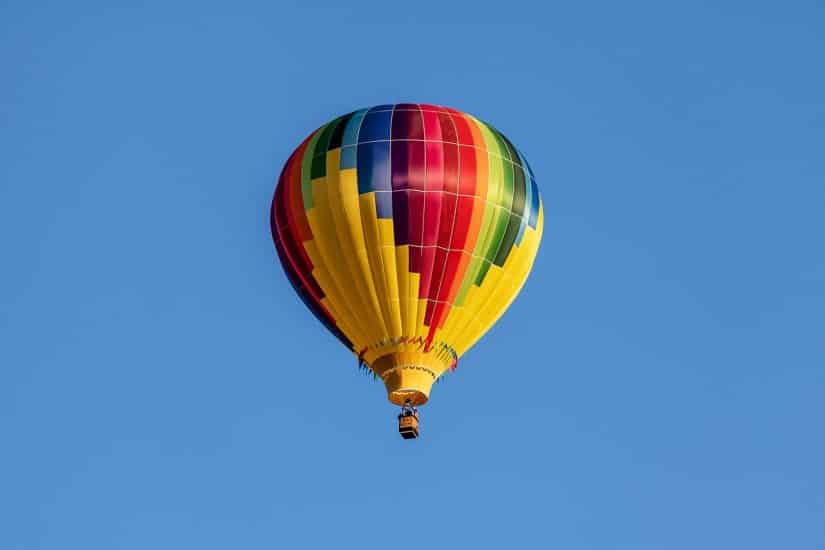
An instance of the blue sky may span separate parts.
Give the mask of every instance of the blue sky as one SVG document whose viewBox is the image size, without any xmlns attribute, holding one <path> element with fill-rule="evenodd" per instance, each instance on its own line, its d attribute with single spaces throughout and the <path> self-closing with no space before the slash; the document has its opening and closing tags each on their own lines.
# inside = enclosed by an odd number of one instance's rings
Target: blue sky
<svg viewBox="0 0 825 550">
<path fill-rule="evenodd" d="M 825 76 L 825 9 L 820 2 L 512 2 L 322 3 L 175 1 L 114 7 L 108 2 L 13 2 L 0 5 L 0 244 L 0 547 L 4 549 L 371 548 L 426 542 L 434 547 L 602 549 L 825 548 L 825 258 Z M 461 360 L 458 372 L 436 387 L 423 415 L 423 439 L 410 443 L 398 438 L 383 387 L 358 373 L 354 360 L 303 308 L 280 269 L 268 231 L 268 204 L 282 163 L 304 135 L 338 114 L 369 105 L 401 101 L 439 103 L 475 114 L 499 127 L 528 155 L 542 191 L 547 215 L 542 249 L 525 291 L 493 331 Z"/>
</svg>

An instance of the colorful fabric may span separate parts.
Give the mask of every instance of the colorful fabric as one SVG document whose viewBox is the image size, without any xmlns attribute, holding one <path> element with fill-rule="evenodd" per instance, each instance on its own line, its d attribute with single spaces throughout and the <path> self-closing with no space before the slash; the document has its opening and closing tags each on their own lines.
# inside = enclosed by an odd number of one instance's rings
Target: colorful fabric
<svg viewBox="0 0 825 550">
<path fill-rule="evenodd" d="M 293 287 L 316 317 L 368 367 L 384 355 L 406 351 L 433 355 L 439 375 L 480 338 L 501 315 L 523 286 L 538 250 L 543 224 L 543 208 L 533 174 L 523 155 L 499 131 L 469 115 L 448 108 L 421 104 L 396 104 L 363 109 L 338 118 L 316 130 L 293 153 L 283 168 L 272 204 L 271 229 L 280 260 Z"/>
</svg>

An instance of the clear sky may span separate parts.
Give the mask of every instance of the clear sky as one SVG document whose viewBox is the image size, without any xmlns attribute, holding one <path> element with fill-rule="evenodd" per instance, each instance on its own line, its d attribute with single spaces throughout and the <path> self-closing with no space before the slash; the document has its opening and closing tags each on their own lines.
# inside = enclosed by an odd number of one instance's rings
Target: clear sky
<svg viewBox="0 0 825 550">
<path fill-rule="evenodd" d="M 135 2 L 131 8 L 111 2 L 4 2 L 0 8 L 0 542 L 2 550 L 370 548 L 425 544 L 434 548 L 683 549 L 825 549 L 825 127 L 825 8 L 821 2 L 503 2 L 426 2 Z M 269 233 L 268 210 L 275 179 L 288 155 L 304 136 L 329 119 L 357 108 L 401 101 L 440 103 L 475 114 L 500 128 L 531 159 L 547 212 L 544 239 L 531 279 L 497 327 L 460 361 L 458 371 L 436 387 L 423 413 L 423 439 L 402 442 L 382 385 L 358 373 L 356 362 L 304 309 L 281 271 Z"/>
</svg>

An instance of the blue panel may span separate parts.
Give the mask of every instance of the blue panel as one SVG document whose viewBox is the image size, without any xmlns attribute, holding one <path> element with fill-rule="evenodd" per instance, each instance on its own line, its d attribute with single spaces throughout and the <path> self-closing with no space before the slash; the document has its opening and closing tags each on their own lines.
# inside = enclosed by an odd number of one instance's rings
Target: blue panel
<svg viewBox="0 0 825 550">
<path fill-rule="evenodd" d="M 359 194 L 379 190 L 391 190 L 390 173 L 390 141 L 359 144 L 357 152 L 357 170 Z"/>
<path fill-rule="evenodd" d="M 536 229 L 540 200 L 539 193 L 532 170 L 524 155 L 520 151 L 516 150 L 522 166 L 527 168 L 529 175 L 529 184 L 525 184 L 526 197 L 525 200 L 525 210 L 523 215 L 528 225 L 532 228 Z M 520 242 L 525 227 L 521 227 L 516 242 Z"/>
<path fill-rule="evenodd" d="M 532 178 L 522 170 L 522 172 L 525 176 L 526 180 L 524 183 L 524 190 L 525 194 L 524 203 L 524 207 L 521 215 L 526 218 L 529 218 L 529 212 L 531 208 L 533 198 L 534 190 L 533 184 L 531 186 Z"/>
<path fill-rule="evenodd" d="M 394 105 L 390 104 L 384 104 L 386 105 L 381 105 L 375 106 L 369 109 L 369 112 L 388 111 L 392 111 L 394 107 Z"/>
<path fill-rule="evenodd" d="M 516 245 L 520 245 L 529 221 L 532 208 L 532 199 L 535 186 L 531 185 L 532 179 L 529 174 L 525 174 L 526 180 L 524 186 L 525 194 L 524 205 L 519 228 L 515 241 Z M 519 152 L 518 152 L 522 167 L 526 165 L 523 155 Z"/>
<path fill-rule="evenodd" d="M 341 169 L 355 168 L 357 161 L 357 146 L 346 146 L 341 149 L 340 168 Z"/>
<path fill-rule="evenodd" d="M 355 112 L 348 122 L 343 135 L 342 146 L 355 145 L 358 140 L 358 134 L 366 110 Z"/>
<path fill-rule="evenodd" d="M 379 191 L 375 193 L 375 198 L 378 218 L 385 219 L 390 219 L 393 217 L 392 202 L 392 191 Z"/>
<path fill-rule="evenodd" d="M 521 218 L 521 222 L 519 224 L 518 229 L 518 233 L 516 233 L 516 246 L 521 246 L 521 239 L 524 238 L 524 232 L 527 228 L 527 218 Z"/>
<path fill-rule="evenodd" d="M 531 179 L 535 180 L 535 176 L 534 175 L 531 167 L 525 156 L 519 152 L 519 153 L 521 157 L 523 166 L 526 166 L 529 173 Z"/>
<path fill-rule="evenodd" d="M 370 141 L 383 140 L 389 140 L 392 114 L 392 111 L 384 111 L 380 112 L 371 112 L 365 115 L 358 138 L 359 143 Z"/>
<path fill-rule="evenodd" d="M 539 207 L 539 193 L 534 179 L 532 177 L 530 178 L 531 196 L 530 210 L 529 215 L 528 222 L 531 228 L 537 228 L 537 223 Z"/>
</svg>

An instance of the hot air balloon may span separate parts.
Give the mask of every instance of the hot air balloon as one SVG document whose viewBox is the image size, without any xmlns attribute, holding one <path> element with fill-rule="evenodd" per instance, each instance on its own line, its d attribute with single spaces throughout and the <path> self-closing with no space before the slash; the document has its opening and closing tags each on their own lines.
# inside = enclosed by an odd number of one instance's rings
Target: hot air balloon
<svg viewBox="0 0 825 550">
<path fill-rule="evenodd" d="M 418 437 L 418 407 L 428 401 L 433 383 L 457 365 L 458 358 L 479 340 L 506 310 L 525 283 L 539 247 L 543 225 L 543 209 L 535 179 L 526 159 L 500 131 L 472 116 L 450 108 L 424 104 L 379 105 L 340 116 L 311 133 L 289 157 L 280 175 L 271 206 L 271 231 L 280 261 L 295 291 L 320 322 L 357 357 L 359 365 L 383 380 L 390 401 L 402 407 L 398 429 L 405 438 Z"/>
</svg>

